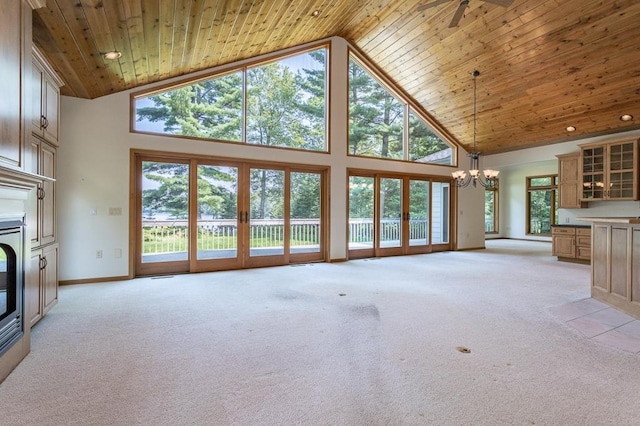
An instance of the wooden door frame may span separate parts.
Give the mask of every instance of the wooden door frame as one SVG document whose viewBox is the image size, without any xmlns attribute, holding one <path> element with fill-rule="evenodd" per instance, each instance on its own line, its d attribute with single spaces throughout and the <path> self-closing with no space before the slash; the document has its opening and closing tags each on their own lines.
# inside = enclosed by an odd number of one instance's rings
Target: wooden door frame
<svg viewBox="0 0 640 426">
<path fill-rule="evenodd" d="M 197 191 L 189 191 L 189 244 L 187 261 L 173 262 L 180 264 L 167 267 L 170 263 L 162 263 L 152 266 L 147 266 L 148 272 L 140 273 L 142 247 L 141 230 L 139 221 L 142 216 L 142 187 L 141 166 L 143 161 L 154 161 L 189 165 L 189 186 L 197 188 L 197 172 L 192 168 L 201 165 L 217 165 L 238 167 L 239 180 L 238 185 L 238 212 L 249 209 L 248 201 L 249 173 L 250 168 L 279 169 L 285 171 L 285 253 L 282 264 L 328 261 L 329 257 L 330 205 L 329 189 L 330 167 L 317 165 L 249 160 L 240 158 L 216 157 L 179 153 L 132 149 L 130 153 L 129 234 L 129 278 L 141 276 L 196 272 L 202 272 L 250 267 L 272 266 L 273 262 L 255 257 L 256 261 L 246 262 L 247 257 L 242 254 L 245 249 L 247 231 L 238 225 L 238 256 L 244 256 L 238 264 L 219 262 L 222 267 L 213 269 L 201 266 L 208 260 L 198 261 L 195 255 L 197 251 L 197 226 L 191 226 L 197 206 Z M 321 204 L 320 219 L 321 227 L 319 239 L 320 247 L 319 252 L 294 254 L 290 253 L 290 223 L 290 176 L 292 172 L 316 173 L 320 175 L 320 190 Z"/>
<path fill-rule="evenodd" d="M 347 259 L 369 258 L 380 256 L 416 254 L 451 250 L 455 244 L 455 232 L 457 228 L 454 213 L 456 204 L 454 186 L 451 178 L 446 176 L 426 175 L 411 173 L 402 173 L 352 168 L 347 168 L 347 175 L 346 190 L 347 198 L 346 209 L 347 223 L 346 233 L 349 234 L 349 201 L 350 197 L 349 180 L 352 176 L 374 178 L 374 236 L 373 249 L 349 249 L 349 237 L 346 240 Z M 426 250 L 413 248 L 403 241 L 402 250 L 397 252 L 385 251 L 379 247 L 379 183 L 381 177 L 390 178 L 399 178 L 403 180 L 403 205 L 403 210 L 409 206 L 404 204 L 409 201 L 408 197 L 405 198 L 404 190 L 409 191 L 406 183 L 415 180 L 429 181 L 429 245 L 417 247 L 426 247 Z M 448 243 L 433 244 L 432 238 L 433 202 L 433 186 L 435 182 L 449 184 L 449 209 L 448 213 L 449 225 L 449 239 Z"/>
</svg>

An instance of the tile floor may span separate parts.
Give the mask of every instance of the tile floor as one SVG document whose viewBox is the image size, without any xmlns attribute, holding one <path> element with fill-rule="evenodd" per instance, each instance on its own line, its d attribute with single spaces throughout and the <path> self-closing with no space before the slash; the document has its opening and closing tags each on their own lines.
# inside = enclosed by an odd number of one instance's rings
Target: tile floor
<svg viewBox="0 0 640 426">
<path fill-rule="evenodd" d="M 620 311 L 592 298 L 586 298 L 551 309 L 552 313 L 559 319 L 579 331 L 591 340 L 614 347 L 621 350 L 640 354 L 640 321 Z"/>
</svg>

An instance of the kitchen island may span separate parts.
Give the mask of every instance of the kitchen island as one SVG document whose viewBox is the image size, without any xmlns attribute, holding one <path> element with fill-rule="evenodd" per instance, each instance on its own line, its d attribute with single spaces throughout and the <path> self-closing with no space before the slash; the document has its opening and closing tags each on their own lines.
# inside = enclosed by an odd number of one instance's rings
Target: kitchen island
<svg viewBox="0 0 640 426">
<path fill-rule="evenodd" d="M 635 317 L 640 319 L 640 217 L 582 217 L 577 220 L 591 222 L 592 253 L 591 272 L 591 296 L 596 299 L 615 307 Z"/>
</svg>

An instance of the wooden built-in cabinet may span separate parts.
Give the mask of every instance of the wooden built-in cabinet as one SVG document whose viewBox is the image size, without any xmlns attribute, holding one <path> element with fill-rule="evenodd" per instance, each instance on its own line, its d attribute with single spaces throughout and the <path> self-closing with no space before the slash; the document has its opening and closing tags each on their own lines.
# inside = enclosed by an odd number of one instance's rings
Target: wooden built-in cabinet
<svg viewBox="0 0 640 426">
<path fill-rule="evenodd" d="M 49 66 L 38 49 L 34 45 L 32 53 L 33 54 L 32 71 L 32 112 L 31 116 L 32 132 L 37 135 L 57 146 L 59 142 L 59 127 L 60 87 L 63 83 Z"/>
<path fill-rule="evenodd" d="M 33 196 L 35 199 L 34 206 L 37 213 L 28 225 L 28 231 L 31 241 L 32 247 L 39 247 L 56 241 L 55 191 L 56 167 L 56 158 L 57 152 L 56 147 L 52 146 L 36 135 L 31 135 L 31 157 L 32 161 L 31 172 L 36 173 L 49 179 L 43 180 L 38 186 Z"/>
<path fill-rule="evenodd" d="M 59 144 L 59 88 L 62 83 L 35 46 L 32 51 L 32 102 L 31 125 L 28 137 L 29 143 L 29 172 L 40 175 L 42 180 L 30 195 L 31 210 L 37 213 L 27 218 L 27 234 L 31 243 L 31 261 L 27 263 L 25 290 L 25 305 L 27 320 L 31 326 L 35 325 L 58 300 L 58 247 L 56 236 L 56 192 L 57 148 Z"/>
<path fill-rule="evenodd" d="M 23 79 L 29 68 L 31 43 L 31 23 L 32 17 L 30 8 L 27 3 L 19 1 L 2 2 L 2 11 L 0 15 L 0 28 L 2 28 L 2 35 L 0 39 L 0 167 L 6 167 L 14 169 L 25 169 L 25 153 L 24 148 L 25 132 L 23 123 L 28 112 L 24 99 L 28 94 L 28 86 Z"/>
<path fill-rule="evenodd" d="M 613 142 L 581 145 L 581 201 L 622 200 L 638 200 L 638 143 L 636 139 Z"/>
<path fill-rule="evenodd" d="M 575 262 L 580 263 L 589 263 L 591 258 L 591 231 L 590 227 L 565 225 L 556 226 L 552 226 L 552 255 L 558 257 L 558 260 Z"/>
<path fill-rule="evenodd" d="M 558 170 L 559 178 L 558 189 L 559 193 L 558 208 L 581 208 L 586 207 L 586 203 L 581 201 L 581 189 L 582 185 L 580 171 L 580 152 L 573 152 L 575 153 L 557 155 L 558 161 Z"/>
<path fill-rule="evenodd" d="M 36 324 L 58 301 L 58 244 L 51 244 L 42 248 L 31 251 L 31 256 L 27 270 L 25 290 L 25 311 L 26 319 L 31 327 Z"/>
</svg>

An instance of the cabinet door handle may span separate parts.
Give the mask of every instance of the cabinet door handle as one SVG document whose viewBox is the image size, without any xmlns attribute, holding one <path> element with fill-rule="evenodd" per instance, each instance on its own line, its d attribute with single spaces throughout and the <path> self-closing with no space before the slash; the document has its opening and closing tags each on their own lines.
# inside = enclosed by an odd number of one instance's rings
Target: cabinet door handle
<svg viewBox="0 0 640 426">
<path fill-rule="evenodd" d="M 46 257 L 43 257 L 44 265 L 43 269 L 45 269 L 48 265 L 48 261 Z"/>
<path fill-rule="evenodd" d="M 45 188 L 39 187 L 37 191 L 37 198 L 38 200 L 42 200 L 45 198 L 46 194 L 46 193 L 44 189 Z"/>
<path fill-rule="evenodd" d="M 39 268 L 40 270 L 44 270 L 46 266 L 46 258 L 42 257 L 41 259 L 40 257 L 40 262 Z"/>
<path fill-rule="evenodd" d="M 48 120 L 43 114 L 41 117 L 41 125 L 45 130 L 48 126 Z"/>
</svg>

